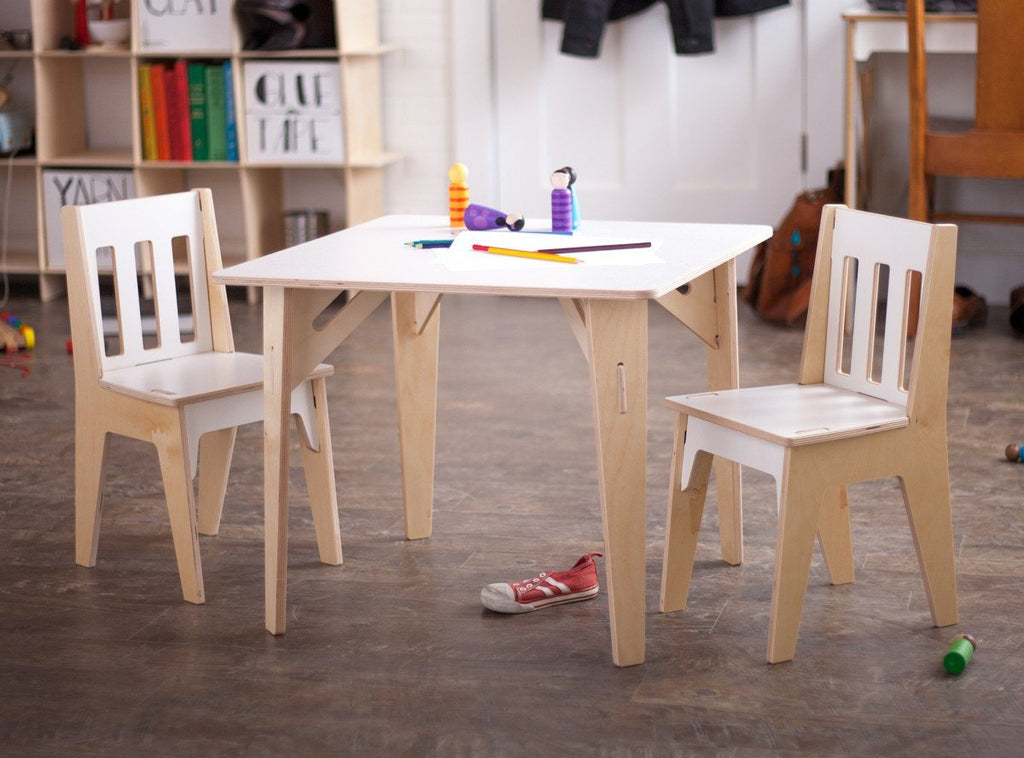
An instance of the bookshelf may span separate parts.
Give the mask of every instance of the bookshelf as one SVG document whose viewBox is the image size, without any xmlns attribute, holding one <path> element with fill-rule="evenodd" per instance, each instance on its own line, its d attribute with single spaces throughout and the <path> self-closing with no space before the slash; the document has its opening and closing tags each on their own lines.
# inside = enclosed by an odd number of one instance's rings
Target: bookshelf
<svg viewBox="0 0 1024 758">
<path fill-rule="evenodd" d="M 226 265 L 263 255 L 283 247 L 283 212 L 303 208 L 311 195 L 318 210 L 328 210 L 331 231 L 384 214 L 384 171 L 401 158 L 382 145 L 381 58 L 393 48 L 380 42 L 378 0 L 333 0 L 337 47 L 278 51 L 243 49 L 243 35 L 227 1 L 177 3 L 194 11 L 220 7 L 222 29 L 216 38 L 193 33 L 184 36 L 172 26 L 154 35 L 141 0 L 119 0 L 115 15 L 130 20 L 130 37 L 123 47 L 93 45 L 81 50 L 62 49 L 61 40 L 75 35 L 74 5 L 68 0 L 3 0 L 0 4 L 0 32 L 31 30 L 30 49 L 0 49 L 0 83 L 8 76 L 9 108 L 20 110 L 35 127 L 34 154 L 0 157 L 0 186 L 9 191 L 6 254 L 0 265 L 6 273 L 38 275 L 41 299 L 52 300 L 64 294 L 63 260 L 53 226 L 54 202 L 92 202 L 117 198 L 126 186 L 135 197 L 212 186 L 218 208 L 218 222 Z M 146 148 L 140 104 L 140 67 L 172 67 L 177 62 L 230 66 L 232 74 L 227 97 L 234 108 L 238 158 L 234 160 L 153 159 Z M 324 160 L 317 154 L 256 154 L 255 148 L 262 135 L 247 132 L 247 109 L 253 109 L 253 90 L 243 78 L 249 62 L 254 70 L 281 69 L 293 77 L 296 70 L 336 70 L 336 106 L 326 118 L 340 119 L 341 145 Z M 192 19 L 185 29 L 213 29 L 203 20 Z"/>
</svg>

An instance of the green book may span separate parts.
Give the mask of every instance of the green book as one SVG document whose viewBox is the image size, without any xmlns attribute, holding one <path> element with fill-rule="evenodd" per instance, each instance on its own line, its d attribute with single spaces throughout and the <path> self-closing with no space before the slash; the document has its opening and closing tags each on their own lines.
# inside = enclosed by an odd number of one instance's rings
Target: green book
<svg viewBox="0 0 1024 758">
<path fill-rule="evenodd" d="M 189 100 L 192 140 L 192 155 L 194 161 L 202 161 L 209 160 L 209 148 L 207 132 L 207 105 L 206 101 L 205 64 L 201 63 L 189 63 L 187 69 Z"/>
<path fill-rule="evenodd" d="M 227 134 L 226 95 L 223 70 L 221 64 L 208 64 L 205 68 L 205 78 L 207 113 L 208 156 L 210 161 L 227 161 Z"/>
</svg>

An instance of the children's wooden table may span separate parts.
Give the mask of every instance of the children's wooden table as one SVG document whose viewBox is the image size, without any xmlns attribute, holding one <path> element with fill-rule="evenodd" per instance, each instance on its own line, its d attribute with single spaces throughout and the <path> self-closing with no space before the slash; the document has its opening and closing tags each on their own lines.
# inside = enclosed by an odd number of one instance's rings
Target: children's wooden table
<svg viewBox="0 0 1024 758">
<path fill-rule="evenodd" d="M 558 298 L 589 365 L 597 448 L 613 660 L 620 667 L 644 661 L 647 392 L 647 302 L 656 300 L 705 343 L 710 389 L 738 387 L 735 257 L 770 237 L 771 227 L 752 225 L 585 221 L 574 236 L 549 235 L 552 249 L 588 242 L 649 241 L 652 247 L 585 253 L 579 265 L 473 252 L 465 232 L 451 249 L 415 249 L 406 242 L 450 237 L 447 216 L 388 216 L 217 272 L 212 279 L 219 284 L 262 287 L 264 302 L 266 626 L 273 635 L 285 632 L 286 602 L 290 391 L 310 369 L 329 355 L 384 299 L 391 299 L 406 537 L 417 540 L 431 535 L 440 299 L 446 293 Z M 720 514 L 732 514 L 740 498 L 738 465 L 722 462 L 716 470 Z M 734 564 L 741 560 L 741 523 L 723 528 L 723 559 Z M 519 248 L 545 237 L 497 231 L 486 241 Z M 342 291 L 350 293 L 343 306 L 337 302 Z"/>
</svg>

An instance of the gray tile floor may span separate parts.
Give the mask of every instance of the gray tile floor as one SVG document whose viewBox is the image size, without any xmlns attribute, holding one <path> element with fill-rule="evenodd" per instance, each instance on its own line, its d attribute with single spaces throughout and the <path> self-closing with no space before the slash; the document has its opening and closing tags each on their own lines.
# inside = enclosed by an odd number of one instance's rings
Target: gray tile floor
<svg viewBox="0 0 1024 758">
<path fill-rule="evenodd" d="M 181 601 L 155 452 L 140 442 L 113 440 L 97 568 L 78 568 L 73 559 L 73 380 L 66 301 L 42 304 L 30 293 L 18 293 L 5 308 L 34 326 L 39 343 L 27 376 L 0 366 L 0 755 L 624 755 L 725 754 L 1018 755 L 1024 738 L 1024 466 L 1002 460 L 1006 443 L 1024 441 L 1024 340 L 1011 334 L 1004 309 L 995 308 L 988 327 L 953 342 L 948 426 L 962 623 L 948 629 L 933 629 L 897 485 L 889 480 L 850 489 L 857 581 L 832 588 L 816 552 L 795 661 L 771 667 L 765 661 L 774 531 L 774 485 L 758 472 L 744 473 L 746 563 L 731 568 L 718 561 L 714 496 L 710 499 L 687 611 L 665 616 L 656 612 L 672 418 L 660 401 L 666 395 L 704 386 L 703 352 L 697 339 L 652 308 L 648 509 L 647 662 L 619 670 L 610 663 L 606 598 L 510 618 L 486 612 L 477 603 L 484 582 L 528 577 L 538 569 L 568 567 L 582 553 L 602 546 L 586 367 L 556 302 L 506 298 L 448 297 L 442 315 L 434 537 L 413 543 L 403 540 L 389 316 L 384 306 L 330 358 L 338 373 L 329 383 L 345 562 L 340 568 L 319 565 L 300 468 L 293 469 L 288 634 L 276 639 L 263 632 L 261 443 L 258 426 L 239 434 L 221 534 L 201 539 L 208 603 L 197 607 Z M 743 385 L 793 380 L 802 334 L 759 323 L 742 305 L 740 330 Z M 958 630 L 979 638 L 979 650 L 964 675 L 954 678 L 941 671 L 942 654 Z M 239 348 L 259 349 L 260 310 L 236 300 L 232 305 Z"/>
</svg>

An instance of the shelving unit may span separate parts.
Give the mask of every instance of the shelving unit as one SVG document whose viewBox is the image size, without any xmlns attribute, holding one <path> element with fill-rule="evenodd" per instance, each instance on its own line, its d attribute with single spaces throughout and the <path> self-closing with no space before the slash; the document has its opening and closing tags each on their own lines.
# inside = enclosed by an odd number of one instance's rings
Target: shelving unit
<svg viewBox="0 0 1024 758">
<path fill-rule="evenodd" d="M 144 47 L 140 23 L 140 0 L 124 0 L 118 4 L 118 15 L 131 18 L 131 38 L 123 49 L 94 46 L 79 51 L 61 50 L 61 39 L 73 36 L 74 8 L 70 0 L 4 0 L 0 5 L 0 31 L 31 29 L 32 50 L 0 50 L 0 77 L 13 68 L 10 106 L 27 114 L 35 126 L 35 155 L 1 159 L 0 183 L 6 185 L 10 174 L 12 205 L 7 214 L 8 249 L 0 268 L 10 273 L 38 275 L 43 300 L 59 297 L 64 291 L 63 263 L 49 258 L 45 212 L 44 171 L 99 169 L 130 172 L 137 197 L 211 185 L 217 204 L 225 265 L 272 252 L 283 247 L 282 215 L 296 193 L 290 189 L 315 183 L 317 210 L 328 210 L 332 230 L 373 218 L 384 213 L 384 173 L 400 156 L 383 149 L 381 115 L 381 58 L 393 48 L 380 43 L 378 0 L 334 0 L 337 48 L 278 51 L 242 50 L 242 33 L 232 17 L 230 42 L 226 49 L 203 50 Z M 248 61 L 328 61 L 339 64 L 344 161 L 327 163 L 250 163 L 246 155 L 244 63 Z M 237 115 L 239 161 L 156 161 L 143 159 L 138 72 L 139 63 L 173 60 L 230 60 L 234 71 L 232 97 Z"/>
</svg>

